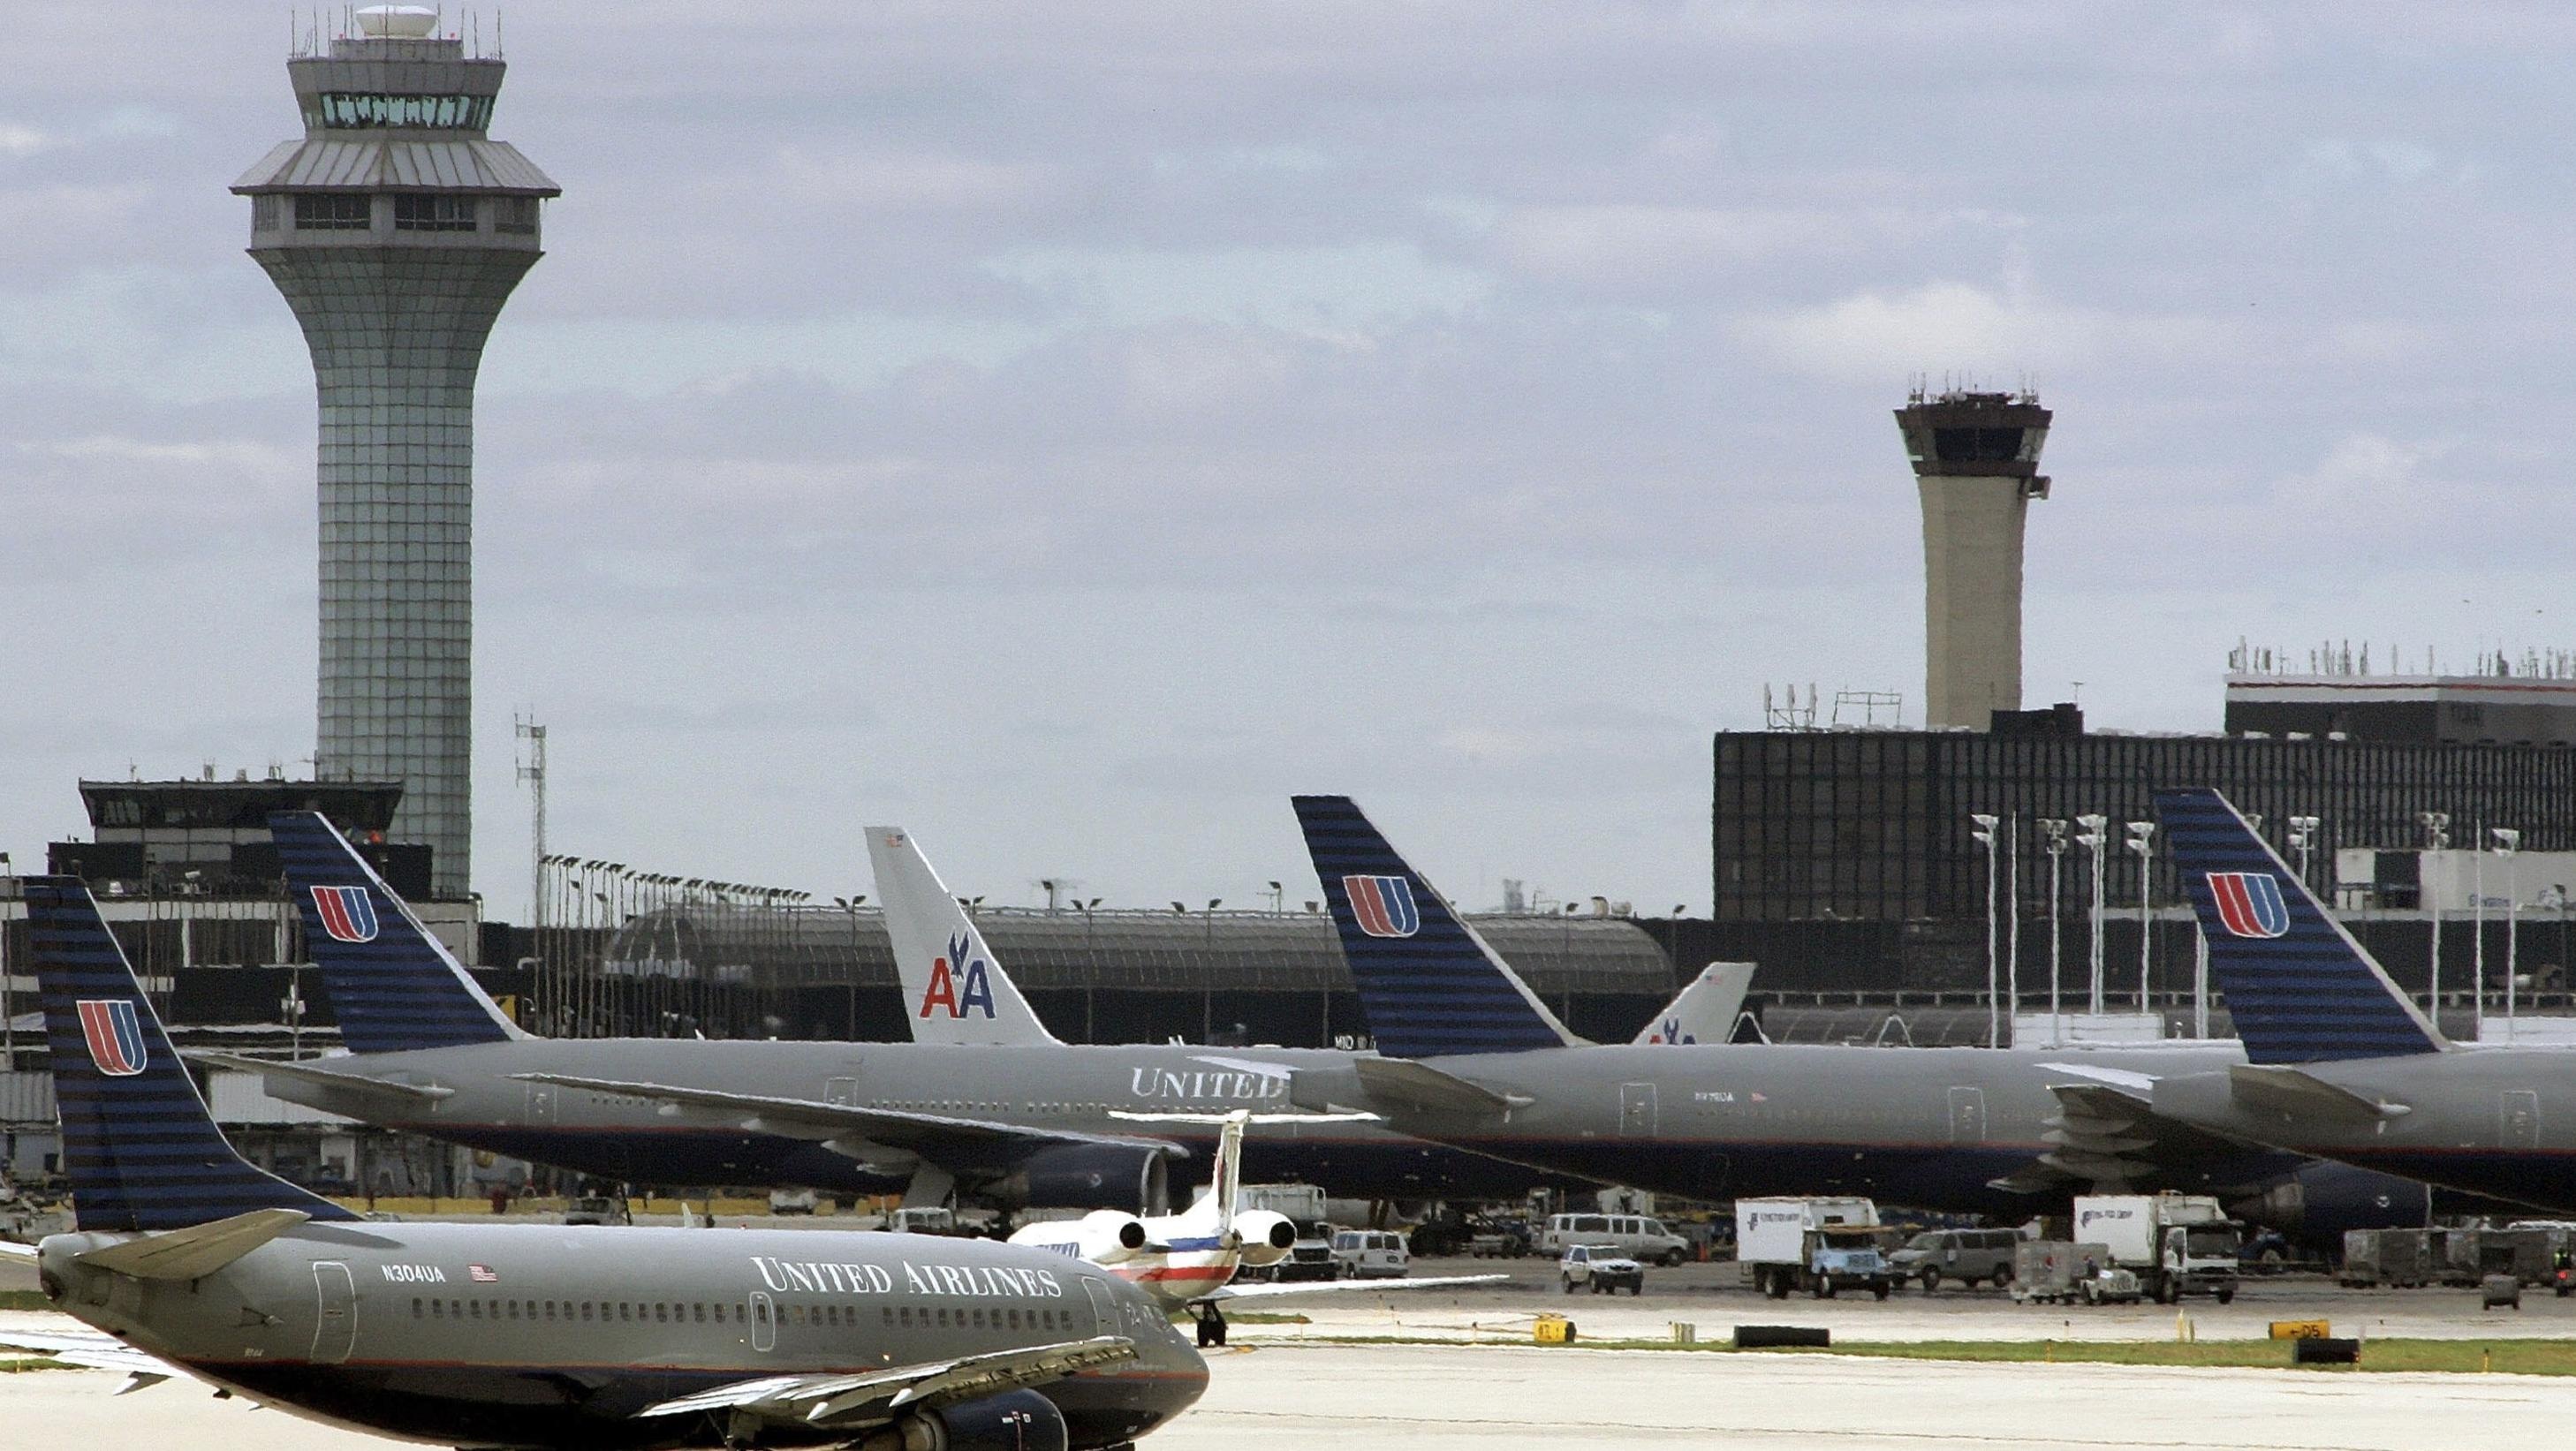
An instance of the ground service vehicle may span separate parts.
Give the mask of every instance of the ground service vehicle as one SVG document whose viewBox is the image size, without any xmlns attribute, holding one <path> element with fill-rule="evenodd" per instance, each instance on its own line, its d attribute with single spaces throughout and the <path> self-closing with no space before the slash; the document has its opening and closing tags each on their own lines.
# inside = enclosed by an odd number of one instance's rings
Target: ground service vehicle
<svg viewBox="0 0 2576 1451">
<path fill-rule="evenodd" d="M 2094 1279 L 2103 1267 L 2112 1265 L 2110 1246 L 2098 1242 L 2086 1243 L 2058 1240 L 2027 1240 L 2017 1245 L 2012 1294 L 2017 1302 L 2060 1304 L 2083 1300 L 2085 1284 Z M 2135 1275 L 2130 1276 L 2131 1287 L 2135 1289 Z"/>
<path fill-rule="evenodd" d="M 1540 1249 L 1556 1253 L 1575 1245 L 1611 1245 L 1643 1261 L 1676 1267 L 1690 1258 L 1689 1242 L 1654 1217 L 1629 1214 L 1589 1213 L 1560 1213 L 1550 1217 L 1540 1239 Z"/>
<path fill-rule="evenodd" d="M 2244 1227 L 2227 1218 L 2218 1201 L 2209 1195 L 2163 1194 L 2077 1196 L 2074 1200 L 2074 1229 L 2079 1241 L 2104 1243 L 2111 1250 L 2111 1262 L 2136 1273 L 2147 1294 L 2160 1303 L 2172 1303 L 2185 1295 L 2211 1295 L 2224 1305 L 2234 1299 L 2241 1271 L 2237 1253 Z"/>
<path fill-rule="evenodd" d="M 1927 1294 L 1947 1279 L 1974 1289 L 1982 1281 L 2001 1287 L 2011 1281 L 2020 1234 L 2012 1229 L 1950 1229 L 1922 1231 L 1889 1258 L 1898 1279 L 1916 1281 Z"/>
<path fill-rule="evenodd" d="M 1405 1236 L 1393 1231 L 1369 1230 L 1341 1230 L 1334 1234 L 1330 1252 L 1338 1277 L 1347 1279 L 1398 1278 L 1408 1274 L 1410 1255 Z"/>
<path fill-rule="evenodd" d="M 1777 1299 L 1801 1289 L 1823 1298 L 1845 1288 L 1867 1288 L 1883 1299 L 1894 1284 L 1894 1271 L 1877 1245 L 1878 1218 L 1874 1203 L 1863 1197 L 1741 1199 L 1736 1202 L 1738 1260 L 1755 1288 Z"/>
<path fill-rule="evenodd" d="M 1622 1253 L 1614 1246 L 1575 1245 L 1568 1248 L 1560 1262 L 1560 1275 L 1564 1292 L 1569 1295 L 1586 1286 L 1595 1294 L 1612 1293 L 1623 1287 L 1641 1297 L 1645 1267 L 1635 1259 Z"/>
</svg>

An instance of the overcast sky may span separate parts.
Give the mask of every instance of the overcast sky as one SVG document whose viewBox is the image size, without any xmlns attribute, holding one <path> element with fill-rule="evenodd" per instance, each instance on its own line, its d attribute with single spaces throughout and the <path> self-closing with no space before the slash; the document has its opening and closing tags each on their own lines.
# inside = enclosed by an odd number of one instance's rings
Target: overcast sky
<svg viewBox="0 0 2576 1451">
<path fill-rule="evenodd" d="M 2576 21 L 2559 8 L 1295 3 L 525 3 L 506 7 L 509 76 L 494 125 L 565 188 L 485 358 L 477 465 L 476 883 L 501 917 L 525 910 L 528 800 L 514 782 L 513 708 L 551 727 L 555 846 L 660 870 L 840 893 L 868 889 L 861 824 L 909 824 L 957 891 L 1024 903 L 1054 874 L 1118 905 L 1316 895 L 1285 795 L 1348 792 L 1455 898 L 1490 903 L 1501 881 L 1707 910 L 1709 733 L 1761 725 L 1763 683 L 1898 691 L 1921 722 L 1921 567 L 1915 496 L 1890 416 L 1914 375 L 2038 386 L 2058 416 L 2029 530 L 2026 699 L 2080 698 L 2097 726 L 2212 730 L 2229 647 L 2349 638 L 2420 659 L 2568 641 L 2576 294 Z M 26 0 L 9 8 L 0 135 L 0 605 L 16 628 L 0 659 L 0 843 L 24 868 L 82 826 L 76 779 L 305 765 L 314 732 L 314 395 L 301 335 L 245 247 L 249 207 L 225 186 L 298 124 L 285 74 L 286 10 L 201 0 L 136 7 Z"/>
</svg>

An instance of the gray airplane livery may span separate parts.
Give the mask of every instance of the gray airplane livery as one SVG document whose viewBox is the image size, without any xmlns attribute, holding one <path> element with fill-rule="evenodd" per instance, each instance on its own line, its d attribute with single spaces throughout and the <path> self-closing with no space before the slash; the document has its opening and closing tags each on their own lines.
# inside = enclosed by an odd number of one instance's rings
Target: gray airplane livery
<svg viewBox="0 0 2576 1451">
<path fill-rule="evenodd" d="M 2417 1177 L 2463 1192 L 2562 1214 L 2576 1207 L 2576 1053 L 2564 1047 L 2453 1043 L 2443 1035 L 2220 792 L 2203 788 L 2157 792 L 2155 805 L 2251 1062 L 2158 1082 L 2151 1097 L 2156 1114 L 2168 1121 L 2373 1169 Z"/>
<path fill-rule="evenodd" d="M 27 879 L 34 954 L 75 1202 L 75 1230 L 8 1250 L 35 1259 L 46 1297 L 101 1333 L 9 1330 L 0 1341 L 154 1380 L 185 1372 L 230 1393 L 338 1425 L 460 1447 L 592 1449 L 841 1445 L 871 1451 L 1122 1447 L 1185 1410 L 1206 1388 L 1205 1364 L 1138 1289 L 1081 1260 L 991 1241 L 867 1233 L 403 1223 L 367 1220 L 249 1166 L 223 1140 L 85 889 L 76 878 Z"/>
<path fill-rule="evenodd" d="M 1303 796 L 1293 799 L 1382 1058 L 1298 1069 L 1291 1096 L 1303 1107 L 1375 1110 L 1400 1131 L 1559 1172 L 1703 1200 L 1790 1194 L 1864 1194 L 1911 1208 L 2020 1217 L 2063 1210 L 2071 1193 L 2166 1188 L 2222 1194 L 2244 1215 L 2313 1238 L 2337 1239 L 2344 1228 L 2425 1223 L 2430 1197 L 2424 1184 L 2248 1145 L 2157 1116 L 2150 1105 L 2160 1080 L 2243 1064 L 2238 1043 L 2105 1050 L 1875 1047 L 1705 1043 L 1679 1046 L 1581 1045 L 1346 797 Z"/>
<path fill-rule="evenodd" d="M 880 854 L 880 891 L 930 928 L 894 932 L 924 1041 L 897 1043 L 537 1038 L 516 1027 L 325 820 L 310 813 L 279 813 L 270 824 L 349 1055 L 290 1064 L 203 1053 L 201 1059 L 260 1073 L 273 1095 L 363 1120 L 621 1181 L 667 1185 L 800 1185 L 937 1203 L 957 1194 L 1005 1205 L 1163 1211 L 1175 1161 L 1205 1161 L 1217 1138 L 1209 1123 L 1177 1122 L 1146 1133 L 1119 1113 L 1200 1114 L 1286 1109 L 1291 1072 L 1348 1065 L 1353 1055 L 1335 1050 L 1069 1045 L 1047 1036 L 991 959 L 977 931 L 915 851 Z M 1248 1178 L 1319 1183 L 1348 1196 L 1402 1200 L 1518 1197 L 1540 1178 L 1527 1168 L 1395 1134 L 1375 1122 L 1260 1122 L 1244 1149 Z M 1016 1022 L 1022 1031 L 968 1030 L 981 1022 Z"/>
</svg>

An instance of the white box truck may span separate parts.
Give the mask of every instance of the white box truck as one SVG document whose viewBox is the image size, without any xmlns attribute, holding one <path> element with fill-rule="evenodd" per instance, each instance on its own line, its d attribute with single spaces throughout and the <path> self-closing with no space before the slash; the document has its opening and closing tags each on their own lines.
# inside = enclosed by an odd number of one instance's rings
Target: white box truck
<svg viewBox="0 0 2576 1451">
<path fill-rule="evenodd" d="M 2077 1196 L 2074 1201 L 2074 1240 L 2107 1245 L 2114 1263 L 2135 1273 L 2146 1294 L 2160 1303 L 2173 1303 L 2184 1295 L 2211 1295 L 2223 1305 L 2233 1300 L 2239 1280 L 2243 1226 L 2229 1219 L 2216 1199 L 2207 1195 L 2166 1194 Z"/>
<path fill-rule="evenodd" d="M 1823 1298 L 1846 1288 L 1867 1289 L 1883 1300 L 1894 1285 L 1894 1271 L 1878 1242 L 1879 1221 L 1873 1200 L 1848 1197 L 1740 1199 L 1736 1202 L 1737 1260 L 1752 1287 L 1776 1299 L 1802 1289 Z"/>
</svg>

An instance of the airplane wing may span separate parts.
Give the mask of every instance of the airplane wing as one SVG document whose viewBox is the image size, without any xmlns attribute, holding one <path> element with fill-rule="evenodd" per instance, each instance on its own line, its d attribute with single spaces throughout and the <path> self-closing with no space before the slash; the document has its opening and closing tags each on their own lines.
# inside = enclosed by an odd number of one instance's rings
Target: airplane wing
<svg viewBox="0 0 2576 1451">
<path fill-rule="evenodd" d="M 1483 1116 L 1503 1114 L 1534 1101 L 1522 1095 L 1505 1095 L 1438 1068 L 1407 1059 L 1361 1057 L 1351 1062 L 1362 1086 L 1372 1097 L 1433 1112 L 1448 1112 Z"/>
<path fill-rule="evenodd" d="M 1188 1157 L 1187 1147 L 1166 1139 L 1093 1134 L 984 1120 L 652 1083 L 610 1080 L 546 1073 L 524 1073 L 513 1078 L 590 1091 L 659 1101 L 671 1110 L 688 1109 L 744 1115 L 771 1131 L 831 1138 L 855 1135 L 888 1147 L 914 1149 L 936 1142 L 979 1140 L 991 1142 L 1071 1143 L 1159 1149 L 1175 1157 Z"/>
<path fill-rule="evenodd" d="M 391 1079 L 313 1067 L 308 1064 L 256 1059 L 214 1050 L 190 1050 L 185 1056 L 198 1063 L 261 1075 L 290 1078 L 353 1091 L 371 1093 L 426 1103 L 452 1097 L 456 1090 L 451 1087 L 408 1083 Z"/>
<path fill-rule="evenodd" d="M 1122 1337 L 1106 1336 L 865 1372 L 773 1376 L 740 1381 L 645 1407 L 640 1416 L 661 1416 L 720 1410 L 743 1412 L 784 1425 L 835 1430 L 863 1429 L 882 1423 L 911 1406 L 935 1407 L 1056 1381 L 1090 1369 L 1135 1359 L 1135 1343 Z"/>
<path fill-rule="evenodd" d="M 2121 1184 L 2169 1179 L 2174 1166 L 2223 1160 L 2242 1154 L 2249 1145 L 2157 1115 L 2142 1091 L 2122 1083 L 2052 1083 L 2059 1110 L 2044 1121 L 2042 1138 L 2051 1146 L 2034 1161 L 1991 1185 L 2009 1192 L 2035 1193 L 2077 1186 Z"/>
<path fill-rule="evenodd" d="M 0 1348 L 26 1350 L 65 1364 L 124 1372 L 134 1378 L 120 1393 L 181 1375 L 183 1369 L 97 1331 L 52 1331 L 0 1328 Z"/>
<path fill-rule="evenodd" d="M 2232 1096 L 2251 1106 L 2292 1116 L 2366 1122 L 2399 1116 L 2411 1111 L 2411 1106 L 2370 1098 L 2294 1067 L 2246 1064 L 2229 1069 Z"/>
<path fill-rule="evenodd" d="M 1480 1275 L 1368 1280 L 1343 1280 L 1277 1283 L 1230 1284 L 1193 1298 L 1191 1304 L 1313 1293 L 1342 1292 L 1364 1292 L 1423 1289 L 1492 1283 L 1510 1279 L 1505 1273 Z"/>
</svg>

